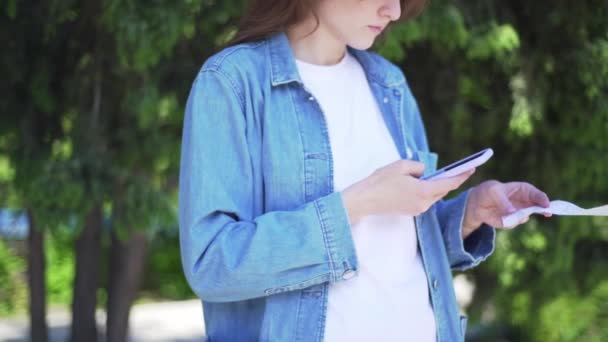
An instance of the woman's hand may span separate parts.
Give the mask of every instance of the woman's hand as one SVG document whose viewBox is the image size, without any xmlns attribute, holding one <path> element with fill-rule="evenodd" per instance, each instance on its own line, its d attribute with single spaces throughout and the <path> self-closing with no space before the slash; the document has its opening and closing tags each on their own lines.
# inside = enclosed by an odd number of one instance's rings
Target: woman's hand
<svg viewBox="0 0 608 342">
<path fill-rule="evenodd" d="M 520 209 L 534 206 L 549 207 L 550 203 L 548 196 L 529 183 L 520 182 L 502 183 L 494 180 L 490 180 L 482 183 L 471 190 L 467 204 L 463 226 L 463 239 L 484 223 L 497 228 L 503 227 L 502 221 L 502 217 L 511 214 Z M 524 223 L 530 218 L 526 216 L 519 224 Z M 551 213 L 545 213 L 544 216 L 551 216 Z"/>
<path fill-rule="evenodd" d="M 473 174 L 474 170 L 446 179 L 431 181 L 423 181 L 418 179 L 424 172 L 424 163 L 407 160 L 399 160 L 377 170 L 369 176 L 361 181 L 354 184 L 342 191 L 343 199 L 351 224 L 358 222 L 363 216 L 386 214 L 400 214 L 414 216 L 418 215 L 426 211 L 436 202 L 453 190 L 457 189 L 463 183 Z"/>
</svg>

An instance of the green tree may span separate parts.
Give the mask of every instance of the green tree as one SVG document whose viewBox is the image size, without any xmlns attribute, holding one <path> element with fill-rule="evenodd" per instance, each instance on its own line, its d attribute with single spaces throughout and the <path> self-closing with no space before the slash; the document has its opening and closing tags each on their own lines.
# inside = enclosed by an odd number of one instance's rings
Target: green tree
<svg viewBox="0 0 608 342">
<path fill-rule="evenodd" d="M 175 221 L 176 192 L 182 108 L 177 97 L 186 92 L 186 82 L 176 77 L 183 63 L 169 58 L 179 44 L 188 49 L 184 42 L 193 36 L 201 3 L 179 3 L 164 5 L 115 1 L 101 2 L 52 1 L 43 3 L 9 2 L 2 17 L 3 33 L 11 48 L 9 53 L 4 55 L 3 72 L 10 76 L 6 94 L 15 94 L 3 100 L 2 154 L 15 165 L 16 175 L 10 182 L 19 198 L 17 205 L 31 209 L 33 222 L 41 222 L 41 229 L 57 229 L 61 227 L 74 227 L 76 258 L 72 311 L 72 341 L 97 340 L 95 316 L 104 221 L 110 218 L 112 247 L 108 302 L 108 339 L 120 341 L 126 339 L 129 307 L 134 299 L 143 265 L 148 230 L 166 226 Z M 46 328 L 32 320 L 33 340 L 46 339 Z M 44 267 L 30 273 L 44 280 Z M 34 310 L 43 323 L 44 310 Z M 44 297 L 31 297 L 44 304 Z M 42 246 L 29 251 L 39 251 L 42 258 Z M 44 295 L 44 283 L 37 285 Z M 43 237 L 32 230 L 31 236 Z"/>
<path fill-rule="evenodd" d="M 445 162 L 486 146 L 492 146 L 497 154 L 492 161 L 478 170 L 476 179 L 527 180 L 546 190 L 552 198 L 563 198 L 588 207 L 608 203 L 608 163 L 605 159 L 608 151 L 608 7 L 605 1 L 587 1 L 575 4 L 566 1 L 542 2 L 516 1 L 432 1 L 427 11 L 418 20 L 396 26 L 379 47 L 379 51 L 402 66 L 419 101 L 432 146 Z M 537 218 L 524 227 L 511 232 L 499 234 L 497 252 L 489 262 L 472 273 L 478 291 L 470 314 L 478 320 L 495 310 L 494 327 L 501 321 L 513 339 L 542 341 L 605 340 L 608 336 L 608 309 L 605 289 L 608 283 L 608 273 L 604 265 L 608 257 L 608 221 L 604 219 L 570 218 L 555 218 L 548 219 Z M 487 340 L 495 340 L 498 336 L 488 336 Z"/>
<path fill-rule="evenodd" d="M 58 229 L 71 229 L 76 243 L 76 275 L 73 304 L 74 322 L 73 339 L 94 340 L 97 334 L 94 319 L 102 237 L 112 240 L 108 286 L 108 335 L 111 340 L 125 340 L 129 307 L 135 296 L 148 240 L 163 227 L 175 227 L 176 188 L 182 113 L 190 85 L 203 61 L 232 37 L 246 0 L 172 2 L 164 4 L 139 1 L 67 1 L 25 2 L 9 0 L 1 6 L 0 36 L 7 45 L 0 68 L 6 82 L 0 84 L 5 95 L 0 102 L 0 197 L 8 206 L 28 209 L 35 226 L 30 243 L 31 292 L 33 332 L 43 341 L 44 331 L 43 235 Z M 477 172 L 476 179 L 527 180 L 547 191 L 552 198 L 561 198 L 590 206 L 608 203 L 608 163 L 601 159 L 608 154 L 608 11 L 605 0 L 541 2 L 434 0 L 420 18 L 395 25 L 374 49 L 402 67 L 418 100 L 427 127 L 431 148 L 440 153 L 442 164 L 489 145 L 497 155 Z M 490 261 L 469 274 L 478 286 L 470 312 L 473 321 L 489 328 L 469 337 L 490 340 L 506 337 L 517 341 L 608 340 L 608 273 L 603 265 L 608 257 L 608 222 L 604 219 L 570 218 L 537 218 L 518 230 L 499 234 L 496 253 Z"/>
</svg>

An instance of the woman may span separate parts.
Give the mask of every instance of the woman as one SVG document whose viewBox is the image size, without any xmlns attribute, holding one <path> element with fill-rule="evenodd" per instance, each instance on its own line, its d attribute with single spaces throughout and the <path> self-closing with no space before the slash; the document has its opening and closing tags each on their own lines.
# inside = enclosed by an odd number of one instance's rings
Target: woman
<svg viewBox="0 0 608 342">
<path fill-rule="evenodd" d="M 180 182 L 180 235 L 184 270 L 191 287 L 203 301 L 207 337 L 212 341 L 436 341 L 462 341 L 467 320 L 460 316 L 453 289 L 451 270 L 473 268 L 490 255 L 494 247 L 495 228 L 501 226 L 501 217 L 521 207 L 550 204 L 546 195 L 529 184 L 487 181 L 451 200 L 441 200 L 449 191 L 456 190 L 473 172 L 438 181 L 423 181 L 418 178 L 435 170 L 437 156 L 430 152 L 418 108 L 401 70 L 374 53 L 366 51 L 389 23 L 415 14 L 424 4 L 418 0 L 272 0 L 254 1 L 233 44 L 207 60 L 195 80 L 188 101 L 184 125 Z"/>
</svg>

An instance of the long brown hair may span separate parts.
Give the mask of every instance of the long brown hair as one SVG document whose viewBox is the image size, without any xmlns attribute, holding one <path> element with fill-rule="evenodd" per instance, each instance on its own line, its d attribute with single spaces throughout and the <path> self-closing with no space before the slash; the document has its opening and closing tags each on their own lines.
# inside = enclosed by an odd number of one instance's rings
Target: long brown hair
<svg viewBox="0 0 608 342">
<path fill-rule="evenodd" d="M 247 10 L 241 19 L 236 35 L 227 45 L 233 45 L 245 42 L 253 41 L 265 38 L 270 35 L 284 30 L 291 25 L 297 23 L 306 18 L 317 2 L 323 0 L 252 0 Z M 402 10 L 400 20 L 406 20 L 416 16 L 421 13 L 426 4 L 427 0 L 400 0 Z"/>
</svg>

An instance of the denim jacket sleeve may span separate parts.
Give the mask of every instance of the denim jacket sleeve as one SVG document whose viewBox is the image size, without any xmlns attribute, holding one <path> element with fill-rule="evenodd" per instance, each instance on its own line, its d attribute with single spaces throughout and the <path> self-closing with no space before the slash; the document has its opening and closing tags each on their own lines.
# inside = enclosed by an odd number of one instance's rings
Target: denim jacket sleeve
<svg viewBox="0 0 608 342">
<path fill-rule="evenodd" d="M 471 190 L 468 190 L 458 196 L 449 200 L 441 201 L 436 204 L 438 220 L 439 221 L 450 265 L 453 270 L 465 270 L 477 266 L 491 255 L 494 249 L 495 235 L 496 233 L 494 228 L 484 224 L 463 240 L 462 235 L 462 228 L 467 199 Z"/>
<path fill-rule="evenodd" d="M 458 196 L 448 200 L 442 200 L 435 204 L 437 215 L 449 262 L 452 269 L 457 270 L 465 270 L 476 266 L 483 261 L 493 253 L 495 245 L 495 237 L 496 233 L 494 228 L 487 225 L 483 225 L 464 240 L 462 238 L 462 228 L 467 200 L 470 190 L 467 190 Z M 418 149 L 428 152 L 429 148 L 425 130 L 418 106 L 408 87 L 409 99 L 406 103 L 407 107 L 404 112 L 414 116 L 409 118 L 413 124 L 413 129 L 419 134 L 415 134 L 415 142 Z"/>
<path fill-rule="evenodd" d="M 244 300 L 286 291 L 295 290 L 326 282 L 340 281 L 345 273 L 352 273 L 356 267 L 355 250 L 346 213 L 340 193 L 333 193 L 302 205 L 292 210 L 261 213 L 261 184 L 256 184 L 247 138 L 245 105 L 239 89 L 228 75 L 217 69 L 202 69 L 194 83 L 187 104 L 183 130 L 179 194 L 180 248 L 185 275 L 191 287 L 198 296 L 209 302 L 223 302 Z"/>
</svg>

